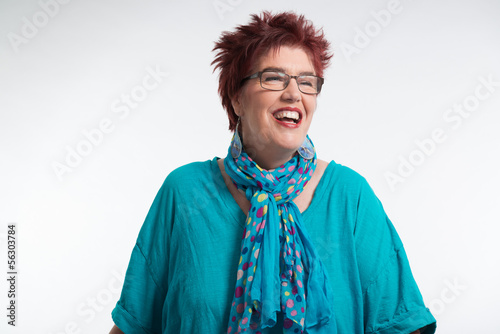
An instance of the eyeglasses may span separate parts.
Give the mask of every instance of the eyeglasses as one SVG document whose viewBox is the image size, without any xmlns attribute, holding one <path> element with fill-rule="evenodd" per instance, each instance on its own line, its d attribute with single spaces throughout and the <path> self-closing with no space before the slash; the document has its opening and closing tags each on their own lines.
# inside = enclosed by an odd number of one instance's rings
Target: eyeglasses
<svg viewBox="0 0 500 334">
<path fill-rule="evenodd" d="M 292 76 L 285 73 L 280 72 L 276 71 L 261 71 L 244 78 L 242 81 L 243 82 L 250 79 L 259 78 L 261 87 L 268 90 L 277 91 L 285 90 L 293 77 L 296 81 L 299 89 L 302 93 L 314 95 L 320 93 L 322 86 L 324 82 L 324 78 L 312 75 L 306 75 Z"/>
</svg>

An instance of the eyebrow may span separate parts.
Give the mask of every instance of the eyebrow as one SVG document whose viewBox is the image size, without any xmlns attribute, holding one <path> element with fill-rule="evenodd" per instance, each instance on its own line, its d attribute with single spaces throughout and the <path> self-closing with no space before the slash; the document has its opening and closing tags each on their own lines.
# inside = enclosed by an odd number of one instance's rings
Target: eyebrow
<svg viewBox="0 0 500 334">
<path fill-rule="evenodd" d="M 278 67 L 267 67 L 262 70 L 263 71 L 274 71 L 286 73 L 286 70 L 284 68 Z M 315 73 L 313 72 L 307 71 L 305 72 L 301 72 L 298 74 L 299 76 L 306 75 L 310 75 L 315 76 Z"/>
</svg>

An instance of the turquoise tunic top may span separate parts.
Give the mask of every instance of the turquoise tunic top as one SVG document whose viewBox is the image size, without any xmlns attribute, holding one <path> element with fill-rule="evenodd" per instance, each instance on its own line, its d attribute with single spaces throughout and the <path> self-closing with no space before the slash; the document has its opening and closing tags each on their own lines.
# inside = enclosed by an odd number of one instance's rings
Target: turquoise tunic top
<svg viewBox="0 0 500 334">
<path fill-rule="evenodd" d="M 191 163 L 178 168 L 169 174 L 156 196 L 139 234 L 131 256 L 120 298 L 112 312 L 113 321 L 124 333 L 182 333 L 226 333 L 230 308 L 235 287 L 237 267 L 240 255 L 241 240 L 246 216 L 236 202 L 226 186 L 215 157 L 211 160 Z M 410 333 L 429 324 L 424 334 L 435 333 L 435 319 L 425 306 L 412 274 L 401 240 L 374 193 L 364 178 L 352 170 L 332 161 L 326 169 L 316 189 L 311 204 L 302 214 L 304 224 L 325 266 L 334 295 L 334 311 L 338 333 L 375 333 L 379 334 Z M 275 328 L 263 330 L 262 334 L 282 333 L 282 320 L 279 316 Z"/>
</svg>

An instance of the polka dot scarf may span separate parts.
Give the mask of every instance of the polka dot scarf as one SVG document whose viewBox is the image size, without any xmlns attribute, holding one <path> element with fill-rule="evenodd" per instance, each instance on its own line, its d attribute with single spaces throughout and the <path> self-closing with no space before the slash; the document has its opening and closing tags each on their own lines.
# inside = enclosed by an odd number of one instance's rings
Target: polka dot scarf
<svg viewBox="0 0 500 334">
<path fill-rule="evenodd" d="M 283 316 L 283 333 L 324 333 L 320 330 L 326 322 L 332 322 L 327 330 L 329 334 L 336 334 L 333 312 L 332 294 L 324 268 L 302 223 L 302 215 L 292 200 L 300 194 L 312 176 L 316 167 L 316 154 L 309 161 L 297 154 L 285 164 L 273 170 L 262 169 L 242 150 L 240 157 L 233 159 L 230 148 L 224 161 L 225 169 L 237 188 L 244 190 L 251 207 L 245 221 L 241 245 L 241 256 L 238 264 L 236 285 L 231 308 L 227 333 L 251 333 L 260 334 L 262 329 L 275 326 L 279 311 Z"/>
</svg>

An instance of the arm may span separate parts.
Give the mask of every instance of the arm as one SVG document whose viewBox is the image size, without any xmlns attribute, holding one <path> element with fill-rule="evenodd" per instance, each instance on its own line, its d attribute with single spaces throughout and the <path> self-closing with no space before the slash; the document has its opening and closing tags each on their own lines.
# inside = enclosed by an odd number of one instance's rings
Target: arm
<svg viewBox="0 0 500 334">
<path fill-rule="evenodd" d="M 132 333 L 142 334 L 151 333 L 161 333 L 162 308 L 166 294 L 167 288 L 169 234 L 173 208 L 171 192 L 167 184 L 158 191 L 139 233 L 136 243 L 133 248 L 123 284 L 120 298 L 111 314 L 115 327 L 111 330 L 111 334 Z"/>
<path fill-rule="evenodd" d="M 109 334 L 125 334 L 115 325 L 114 325 Z"/>
<path fill-rule="evenodd" d="M 368 333 L 387 334 L 398 332 L 415 334 L 422 333 L 434 334 L 437 322 L 425 305 L 410 268 L 409 262 L 402 243 L 392 223 L 385 213 L 382 205 L 367 183 L 363 182 L 361 186 L 357 208 L 356 224 L 354 233 L 359 271 L 364 292 L 364 303 L 366 311 L 366 329 Z M 413 332 L 404 332 L 409 329 Z"/>
</svg>

